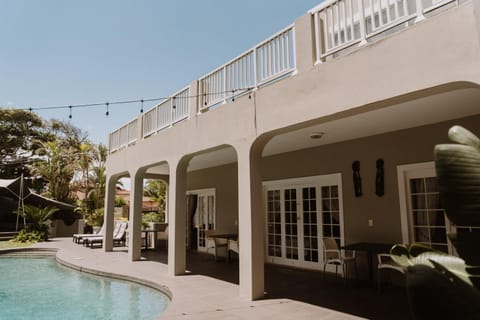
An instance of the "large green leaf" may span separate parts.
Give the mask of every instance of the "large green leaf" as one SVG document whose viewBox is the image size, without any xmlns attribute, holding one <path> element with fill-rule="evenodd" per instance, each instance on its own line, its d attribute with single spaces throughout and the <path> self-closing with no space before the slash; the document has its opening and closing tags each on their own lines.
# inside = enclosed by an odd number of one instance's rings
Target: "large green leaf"
<svg viewBox="0 0 480 320">
<path fill-rule="evenodd" d="M 469 269 L 475 269 L 475 266 L 468 266 L 463 259 L 440 252 L 419 244 L 413 244 L 408 247 L 401 245 L 395 245 L 391 250 L 392 259 L 400 265 L 406 268 L 417 265 L 425 265 L 443 272 L 443 268 L 444 268 L 471 286 L 473 287 L 472 278 L 480 279 L 478 275 L 474 275 L 469 272 Z M 440 269 L 439 265 L 444 267 Z"/>
</svg>

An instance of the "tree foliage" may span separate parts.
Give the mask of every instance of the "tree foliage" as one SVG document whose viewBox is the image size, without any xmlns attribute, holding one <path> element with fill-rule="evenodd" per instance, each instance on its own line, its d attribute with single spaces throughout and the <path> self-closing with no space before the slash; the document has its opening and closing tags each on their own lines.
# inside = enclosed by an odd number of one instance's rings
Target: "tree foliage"
<svg viewBox="0 0 480 320">
<path fill-rule="evenodd" d="M 0 109 L 0 133 L 5 139 L 0 139 L 0 179 L 16 178 L 22 174 L 30 181 L 29 186 L 44 195 L 63 202 L 75 203 L 78 193 L 86 195 L 84 199 L 80 203 L 90 211 L 103 207 L 105 188 L 105 163 L 108 149 L 102 145 L 95 145 L 89 141 L 87 133 L 70 123 L 54 119 L 47 121 L 42 119 L 34 113 L 16 109 Z"/>
<path fill-rule="evenodd" d="M 41 141 L 45 142 L 52 139 L 52 135 L 47 129 L 46 123 L 34 113 L 22 110 L 10 109 L 4 109 L 0 108 L 0 144 L 0 178 L 5 179 L 12 179 L 24 174 L 25 177 L 31 177 L 30 168 L 28 164 L 30 158 L 37 148 L 33 141 Z"/>
<path fill-rule="evenodd" d="M 167 186 L 165 182 L 161 180 L 152 179 L 148 179 L 145 186 L 144 191 L 144 195 L 149 197 L 153 200 L 158 203 L 159 213 L 165 217 L 166 201 L 166 196 Z"/>
</svg>

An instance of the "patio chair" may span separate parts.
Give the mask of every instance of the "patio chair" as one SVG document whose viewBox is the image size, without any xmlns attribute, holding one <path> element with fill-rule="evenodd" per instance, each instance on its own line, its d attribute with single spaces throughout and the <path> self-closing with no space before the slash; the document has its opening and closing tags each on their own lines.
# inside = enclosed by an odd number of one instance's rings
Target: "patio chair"
<svg viewBox="0 0 480 320">
<path fill-rule="evenodd" d="M 117 224 L 113 234 L 113 241 L 114 245 L 117 244 L 125 243 L 126 234 L 126 230 L 128 226 L 128 222 L 124 221 L 123 221 Z M 92 249 L 94 244 L 98 244 L 103 245 L 103 242 L 104 236 L 100 236 L 102 237 L 94 237 L 85 239 L 85 242 L 86 246 L 90 246 Z"/>
<path fill-rule="evenodd" d="M 239 254 L 239 245 L 238 238 L 236 239 L 228 239 L 227 246 L 227 263 L 229 262 L 230 256 L 230 251 L 232 251 L 238 254 Z"/>
<path fill-rule="evenodd" d="M 102 225 L 101 229 L 97 232 L 99 233 L 85 234 L 74 234 L 72 240 L 73 242 L 77 243 L 81 243 L 83 242 L 85 238 L 103 236 L 105 229 L 104 225 Z"/>
<path fill-rule="evenodd" d="M 225 248 L 226 252 L 226 259 L 228 259 L 228 240 L 224 238 L 219 238 L 214 236 L 214 231 L 212 230 L 208 230 L 206 231 L 205 232 L 205 236 L 207 243 L 207 254 L 209 250 L 210 249 L 214 249 L 215 261 L 217 261 L 218 255 L 218 249 L 223 248 Z"/>
<path fill-rule="evenodd" d="M 343 255 L 337 244 L 336 240 L 332 238 L 323 238 L 323 262 L 324 264 L 323 271 L 325 275 L 327 265 L 331 264 L 335 265 L 335 275 L 338 276 L 338 267 L 341 266 L 342 268 L 342 275 L 345 281 L 347 278 L 347 263 L 353 263 L 355 270 L 355 275 L 357 275 L 357 271 L 355 251 L 352 250 L 352 255 L 349 256 Z"/>
<path fill-rule="evenodd" d="M 157 241 L 160 247 L 164 245 L 165 245 L 165 248 L 168 248 L 168 225 L 165 225 L 165 227 L 163 231 L 159 231 L 157 234 Z"/>
<path fill-rule="evenodd" d="M 377 276 L 378 290 L 379 294 L 381 290 L 381 278 L 382 270 L 394 270 L 401 273 L 401 274 L 405 274 L 405 268 L 395 262 L 392 258 L 390 254 L 380 253 L 381 254 L 377 254 L 378 264 L 378 272 Z"/>
</svg>

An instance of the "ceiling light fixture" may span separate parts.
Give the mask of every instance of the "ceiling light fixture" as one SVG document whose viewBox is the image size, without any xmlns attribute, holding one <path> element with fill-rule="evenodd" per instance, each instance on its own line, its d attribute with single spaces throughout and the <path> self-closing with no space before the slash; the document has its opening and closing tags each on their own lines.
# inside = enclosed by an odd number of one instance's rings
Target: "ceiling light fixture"
<svg viewBox="0 0 480 320">
<path fill-rule="evenodd" d="M 310 138 L 313 139 L 319 139 L 323 137 L 325 133 L 323 132 L 314 132 L 310 133 Z"/>
</svg>

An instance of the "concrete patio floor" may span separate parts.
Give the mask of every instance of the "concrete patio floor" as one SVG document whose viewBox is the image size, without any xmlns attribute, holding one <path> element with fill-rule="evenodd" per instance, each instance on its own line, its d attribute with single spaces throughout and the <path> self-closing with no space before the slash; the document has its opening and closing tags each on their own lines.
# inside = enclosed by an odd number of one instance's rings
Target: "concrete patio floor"
<svg viewBox="0 0 480 320">
<path fill-rule="evenodd" d="M 187 254 L 187 268 L 190 272 L 184 276 L 170 277 L 167 273 L 166 254 L 163 250 L 149 251 L 142 251 L 142 261 L 130 262 L 125 248 L 117 248 L 112 252 L 105 252 L 101 249 L 92 249 L 73 243 L 70 238 L 55 238 L 48 242 L 35 244 L 34 248 L 58 249 L 57 259 L 79 270 L 135 280 L 166 289 L 173 299 L 160 319 L 320 319 L 409 319 L 407 300 L 402 288 L 388 287 L 380 294 L 373 288 L 352 282 L 345 285 L 343 281 L 329 276 L 323 277 L 321 273 L 269 265 L 265 266 L 266 295 L 265 299 L 254 301 L 240 299 L 238 292 L 238 261 L 227 264 L 223 261 L 215 262 L 212 256 L 195 253 Z"/>
</svg>

